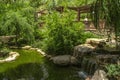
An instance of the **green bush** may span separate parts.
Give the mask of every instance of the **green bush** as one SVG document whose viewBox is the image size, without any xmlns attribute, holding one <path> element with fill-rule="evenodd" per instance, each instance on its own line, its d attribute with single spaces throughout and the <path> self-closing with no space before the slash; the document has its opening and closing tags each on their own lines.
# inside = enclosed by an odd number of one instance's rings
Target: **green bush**
<svg viewBox="0 0 120 80">
<path fill-rule="evenodd" d="M 9 55 L 9 52 L 12 50 L 8 50 L 10 49 L 4 47 L 1 51 L 0 49 L 0 58 L 3 58 Z"/>
<path fill-rule="evenodd" d="M 43 49 L 48 53 L 57 55 L 64 54 L 71 54 L 73 51 L 74 46 L 80 44 L 84 42 L 84 39 L 82 38 L 83 36 L 83 29 L 82 27 L 84 26 L 81 26 L 81 23 L 75 23 L 72 21 L 71 14 L 64 14 L 64 15 L 57 13 L 53 12 L 53 13 L 48 15 L 46 19 L 46 20 L 47 25 L 46 23 L 47 30 L 48 29 L 46 33 L 47 35 L 47 36 L 44 40 L 43 45 Z"/>
<path fill-rule="evenodd" d="M 99 38 L 99 36 L 91 32 L 84 32 L 83 35 L 82 40 L 83 38 L 83 43 L 85 43 L 86 39 L 89 38 Z"/>
<path fill-rule="evenodd" d="M 120 65 L 114 64 L 109 64 L 111 65 L 107 65 L 106 68 L 108 72 L 107 71 L 108 75 L 108 76 L 113 77 L 120 76 L 119 73 L 120 75 Z"/>
</svg>

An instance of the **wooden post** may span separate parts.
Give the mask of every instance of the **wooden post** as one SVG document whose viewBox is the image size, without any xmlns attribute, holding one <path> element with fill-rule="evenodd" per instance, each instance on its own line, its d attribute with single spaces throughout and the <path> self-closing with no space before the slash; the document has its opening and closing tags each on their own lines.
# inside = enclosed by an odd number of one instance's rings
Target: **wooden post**
<svg viewBox="0 0 120 80">
<path fill-rule="evenodd" d="M 77 12 L 78 12 L 77 17 L 77 21 L 80 21 L 80 17 L 81 13 L 80 14 L 80 9 L 78 7 Z"/>
</svg>

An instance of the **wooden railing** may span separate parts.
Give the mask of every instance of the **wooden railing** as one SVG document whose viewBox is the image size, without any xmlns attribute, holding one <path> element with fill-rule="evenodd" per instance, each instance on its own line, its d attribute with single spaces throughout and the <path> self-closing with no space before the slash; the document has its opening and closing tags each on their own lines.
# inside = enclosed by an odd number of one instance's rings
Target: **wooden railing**
<svg viewBox="0 0 120 80">
<path fill-rule="evenodd" d="M 12 35 L 8 36 L 0 36 L 0 42 L 5 43 L 7 43 L 12 39 L 16 37 L 16 35 Z"/>
</svg>

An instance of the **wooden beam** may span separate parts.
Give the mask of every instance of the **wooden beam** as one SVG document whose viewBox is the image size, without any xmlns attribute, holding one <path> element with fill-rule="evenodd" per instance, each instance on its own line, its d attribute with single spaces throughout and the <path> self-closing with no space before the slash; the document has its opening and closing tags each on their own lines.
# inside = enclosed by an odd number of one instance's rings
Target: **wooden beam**
<svg viewBox="0 0 120 80">
<path fill-rule="evenodd" d="M 86 10 L 90 11 L 90 7 L 92 7 L 90 5 L 87 5 L 83 6 L 73 7 L 69 7 L 67 8 L 73 10 L 78 11 L 78 8 L 81 12 L 82 10 Z"/>
<path fill-rule="evenodd" d="M 90 10 L 81 10 L 83 11 L 79 11 L 82 13 L 90 13 Z"/>
<path fill-rule="evenodd" d="M 55 7 L 55 10 L 61 13 L 64 11 L 64 7 L 62 6 L 58 6 L 60 7 Z"/>
<path fill-rule="evenodd" d="M 77 21 L 80 21 L 80 14 L 81 14 L 79 9 L 76 11 L 78 11 L 77 14 Z"/>
<path fill-rule="evenodd" d="M 77 11 L 78 13 L 78 8 L 80 12 L 81 10 L 81 13 L 85 13 L 90 12 L 90 7 L 92 6 L 88 5 L 83 6 L 73 7 L 67 7 L 68 9 Z M 61 13 L 64 11 L 64 6 L 58 6 L 60 7 L 55 7 L 55 10 Z"/>
</svg>

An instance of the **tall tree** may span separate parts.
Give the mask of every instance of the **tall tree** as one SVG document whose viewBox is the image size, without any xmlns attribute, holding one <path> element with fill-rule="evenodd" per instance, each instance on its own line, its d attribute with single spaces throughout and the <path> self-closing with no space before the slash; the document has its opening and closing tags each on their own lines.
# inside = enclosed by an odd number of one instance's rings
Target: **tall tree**
<svg viewBox="0 0 120 80">
<path fill-rule="evenodd" d="M 118 43 L 118 37 L 120 37 L 120 0 L 95 0 L 92 6 L 92 13 L 91 11 L 92 15 L 92 18 L 94 23 L 97 28 L 99 28 L 99 22 L 100 20 L 104 20 L 106 24 L 105 28 L 113 29 L 113 30 L 115 34 L 116 46 L 117 48 L 119 44 Z"/>
<path fill-rule="evenodd" d="M 33 19 L 34 13 L 33 15 L 34 9 L 34 8 L 30 6 L 29 1 L 27 0 L 26 1 L 22 0 L 2 0 L 4 1 L 0 1 L 1 6 L 0 7 L 0 17 L 1 15 L 0 22 L 0 35 L 16 35 L 16 45 L 20 39 L 24 40 L 29 43 L 29 42 L 31 43 L 34 39 L 33 33 L 34 31 L 34 27 L 33 27 L 35 23 L 34 22 L 34 17 Z"/>
</svg>

